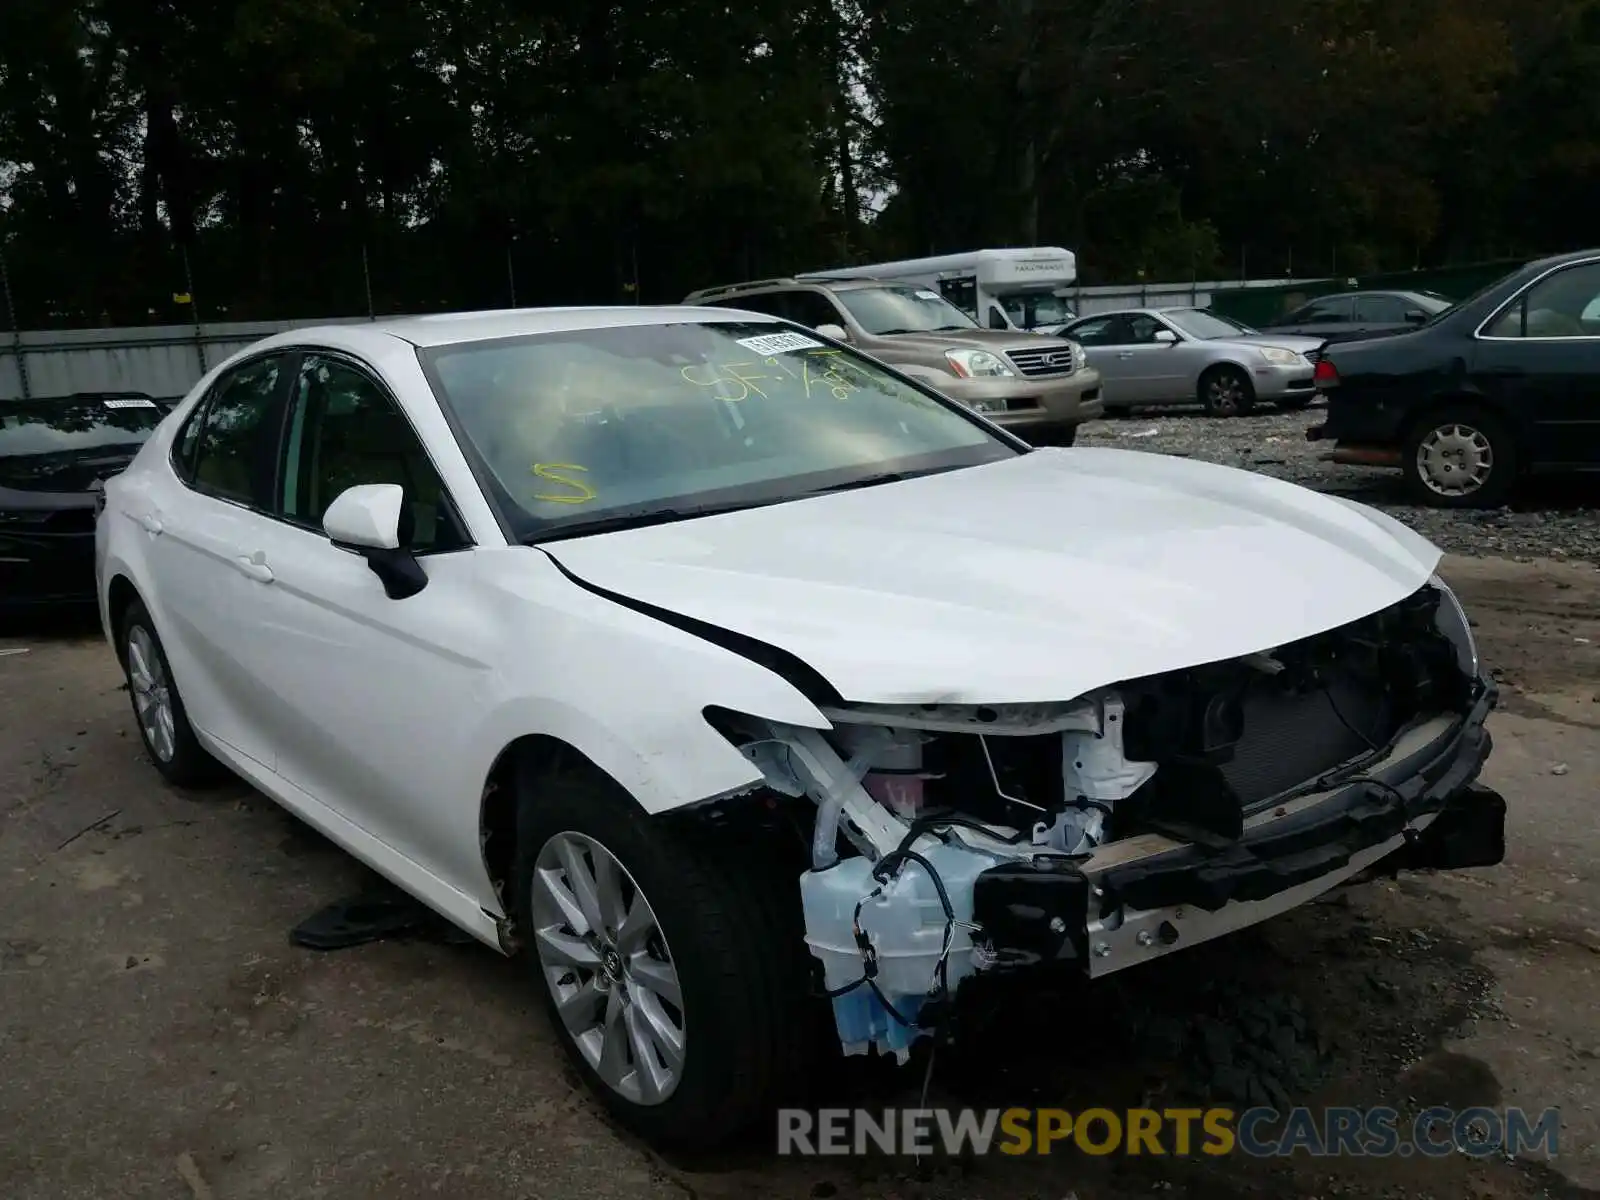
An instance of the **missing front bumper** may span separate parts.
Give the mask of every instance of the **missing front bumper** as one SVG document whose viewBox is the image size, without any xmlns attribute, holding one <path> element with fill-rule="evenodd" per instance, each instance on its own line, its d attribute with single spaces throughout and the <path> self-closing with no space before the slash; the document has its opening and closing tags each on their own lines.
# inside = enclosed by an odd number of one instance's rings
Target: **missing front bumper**
<svg viewBox="0 0 1600 1200">
<path fill-rule="evenodd" d="M 1073 959 L 1094 978 L 1236 931 L 1292 909 L 1372 868 L 1449 869 L 1497 864 L 1504 857 L 1504 799 L 1474 782 L 1493 745 L 1484 723 L 1497 698 L 1494 686 L 1485 680 L 1466 719 L 1439 717 L 1402 736 L 1385 759 L 1343 785 L 1253 816 L 1242 838 L 1222 850 L 1178 844 L 1154 835 L 1112 844 L 1077 865 L 1042 859 L 1002 864 L 978 875 L 973 888 L 973 920 L 983 928 L 993 969 L 1014 969 Z"/>
</svg>

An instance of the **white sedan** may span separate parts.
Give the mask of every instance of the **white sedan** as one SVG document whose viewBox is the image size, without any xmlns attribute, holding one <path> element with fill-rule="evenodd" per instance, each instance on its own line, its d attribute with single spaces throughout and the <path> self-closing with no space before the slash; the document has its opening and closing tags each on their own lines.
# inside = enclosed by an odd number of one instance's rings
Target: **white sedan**
<svg viewBox="0 0 1600 1200">
<path fill-rule="evenodd" d="M 236 773 L 488 946 L 525 961 L 580 1071 L 627 1125 L 660 1143 L 707 1143 L 735 1132 L 801 1081 L 819 1029 L 844 1052 L 907 1055 L 946 1020 L 961 989 L 1061 960 L 1096 978 L 1268 918 L 1375 867 L 1452 868 L 1500 861 L 1505 803 L 1474 781 L 1490 748 L 1483 722 L 1495 696 L 1431 543 L 1375 511 L 1239 470 L 1130 451 L 1035 449 L 875 360 L 789 324 L 729 309 L 643 308 L 474 313 L 300 330 L 263 340 L 209 372 L 105 491 L 96 539 L 99 601 L 151 760 L 175 786 Z"/>
</svg>

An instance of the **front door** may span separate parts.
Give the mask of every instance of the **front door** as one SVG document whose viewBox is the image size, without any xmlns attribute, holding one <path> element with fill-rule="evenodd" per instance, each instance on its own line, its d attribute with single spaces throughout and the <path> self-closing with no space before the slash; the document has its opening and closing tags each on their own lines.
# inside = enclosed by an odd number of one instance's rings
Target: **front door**
<svg viewBox="0 0 1600 1200">
<path fill-rule="evenodd" d="M 1474 374 L 1484 388 L 1519 425 L 1538 465 L 1600 467 L 1600 263 L 1585 263 L 1561 269 L 1539 280 L 1486 323 L 1476 343 Z"/>
<path fill-rule="evenodd" d="M 339 355 L 306 353 L 293 378 L 274 519 L 262 522 L 249 551 L 272 575 L 255 616 L 270 654 L 259 670 L 275 705 L 272 717 L 279 775 L 350 822 L 440 877 L 460 881 L 481 870 L 477 848 L 450 834 L 474 825 L 445 809 L 470 726 L 457 717 L 485 705 L 492 687 L 499 629 L 474 618 L 469 596 L 476 568 L 469 538 L 423 444 L 394 398 L 366 365 Z M 334 547 L 321 528 L 330 502 L 351 485 L 394 482 L 405 489 L 413 549 L 428 576 L 428 585 L 411 597 L 391 600 L 362 556 Z"/>
</svg>

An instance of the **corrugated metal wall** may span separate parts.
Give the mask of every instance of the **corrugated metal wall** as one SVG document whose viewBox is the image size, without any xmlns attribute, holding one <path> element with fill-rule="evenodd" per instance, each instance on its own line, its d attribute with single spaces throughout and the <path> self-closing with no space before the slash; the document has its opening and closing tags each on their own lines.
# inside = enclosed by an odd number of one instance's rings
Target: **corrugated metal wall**
<svg viewBox="0 0 1600 1200">
<path fill-rule="evenodd" d="M 211 368 L 235 352 L 273 333 L 314 325 L 365 323 L 367 318 L 332 319 L 218 324 L 199 326 L 168 326 L 0 333 L 0 402 L 31 397 L 57 396 L 86 391 L 139 391 L 162 399 L 182 397 Z"/>
</svg>

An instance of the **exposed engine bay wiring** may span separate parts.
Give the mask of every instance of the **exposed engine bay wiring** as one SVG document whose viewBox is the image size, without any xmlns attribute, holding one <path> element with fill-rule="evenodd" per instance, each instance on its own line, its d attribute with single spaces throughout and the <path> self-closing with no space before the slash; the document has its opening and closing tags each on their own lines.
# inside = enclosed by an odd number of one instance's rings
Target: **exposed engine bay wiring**
<svg viewBox="0 0 1600 1200">
<path fill-rule="evenodd" d="M 1388 809 L 1411 822 L 1411 796 L 1370 773 L 1410 729 L 1471 706 L 1473 686 L 1460 667 L 1464 652 L 1435 620 L 1438 601 L 1427 588 L 1388 610 L 1294 644 L 1116 685 L 1069 702 L 963 708 L 949 704 L 829 708 L 829 730 L 744 720 L 730 737 L 778 793 L 816 803 L 809 867 L 800 876 L 806 943 L 822 969 L 820 992 L 833 1004 L 844 1053 L 891 1052 L 905 1061 L 912 1040 L 943 1029 L 961 985 L 976 973 L 1057 954 L 1070 937 L 1072 957 L 1087 958 L 1089 930 L 1115 927 L 1122 902 L 1094 884 L 1109 867 L 1087 867 L 1103 846 L 1155 833 L 1227 862 L 1245 833 L 1246 818 L 1319 791 L 1356 786 L 1384 794 Z M 1079 887 L 1079 899 L 1058 910 L 1059 891 L 995 901 L 1008 888 L 1031 888 L 1030 872 Z M 1058 949 L 1032 949 L 995 931 L 1017 921 L 1049 926 Z"/>
</svg>

